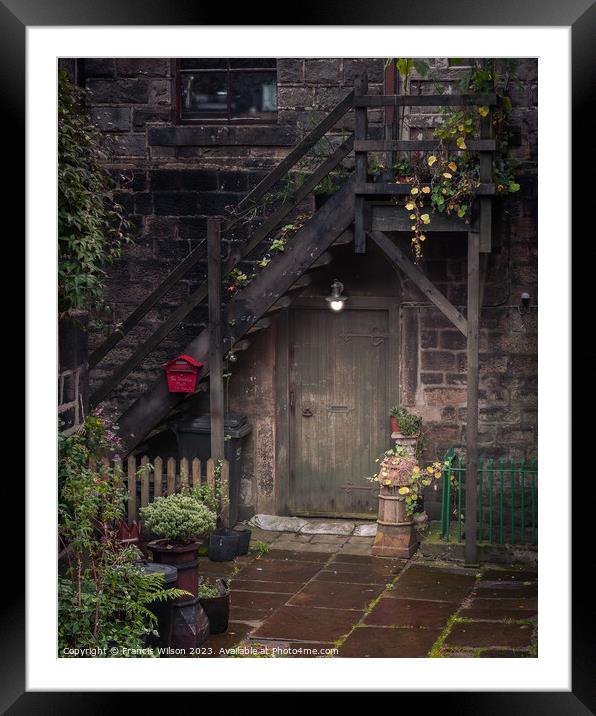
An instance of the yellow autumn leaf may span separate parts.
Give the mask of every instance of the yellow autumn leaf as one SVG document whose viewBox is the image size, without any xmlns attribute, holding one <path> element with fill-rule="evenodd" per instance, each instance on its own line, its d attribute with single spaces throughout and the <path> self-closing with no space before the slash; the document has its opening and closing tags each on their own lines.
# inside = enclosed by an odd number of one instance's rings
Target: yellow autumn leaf
<svg viewBox="0 0 596 716">
<path fill-rule="evenodd" d="M 419 191 L 418 188 L 414 187 L 411 191 L 411 194 L 414 195 L 418 194 Z"/>
<path fill-rule="evenodd" d="M 428 165 L 431 166 L 437 161 L 437 157 L 434 155 L 430 155 L 428 158 Z"/>
<path fill-rule="evenodd" d="M 416 218 L 416 215 L 415 214 L 411 214 L 410 216 L 409 214 L 409 219 L 411 219 L 411 220 Z"/>
<path fill-rule="evenodd" d="M 450 170 L 451 168 L 451 171 L 456 171 L 457 169 L 457 164 L 454 162 L 452 161 L 447 165 Z"/>
<path fill-rule="evenodd" d="M 419 237 L 418 237 L 420 241 L 424 241 L 426 240 L 426 236 L 422 234 L 421 233 Z"/>
<path fill-rule="evenodd" d="M 464 132 L 465 128 L 463 124 L 459 124 L 461 125 L 458 125 L 458 131 L 463 132 Z"/>
<path fill-rule="evenodd" d="M 467 146 L 464 137 L 458 137 L 456 143 L 458 147 L 458 148 L 463 150 L 467 148 Z"/>
<path fill-rule="evenodd" d="M 416 230 L 416 226 L 414 224 L 412 227 L 411 225 L 411 230 L 414 231 Z"/>
<path fill-rule="evenodd" d="M 487 106 L 483 105 L 478 107 L 478 111 L 479 113 L 482 117 L 486 117 L 489 113 L 489 109 Z"/>
<path fill-rule="evenodd" d="M 415 203 L 411 201 L 407 203 L 406 202 L 405 208 L 410 211 L 412 211 L 415 207 Z"/>
<path fill-rule="evenodd" d="M 443 177 L 447 179 L 451 179 L 452 178 L 452 174 L 448 172 L 444 172 L 443 175 Z"/>
<path fill-rule="evenodd" d="M 409 488 L 404 486 L 405 487 L 400 487 L 399 492 L 400 495 L 405 495 L 409 493 L 410 491 L 410 489 Z"/>
<path fill-rule="evenodd" d="M 430 222 L 430 218 L 429 214 L 422 214 L 420 218 L 424 224 L 429 224 Z"/>
<path fill-rule="evenodd" d="M 430 193 L 430 187 L 426 186 L 422 187 L 422 191 L 425 195 L 426 194 Z"/>
</svg>

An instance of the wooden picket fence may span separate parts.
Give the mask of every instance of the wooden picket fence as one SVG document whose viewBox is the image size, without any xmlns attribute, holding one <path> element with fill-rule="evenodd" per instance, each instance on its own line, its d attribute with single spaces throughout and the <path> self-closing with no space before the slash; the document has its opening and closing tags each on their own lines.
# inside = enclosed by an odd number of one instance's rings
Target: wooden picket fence
<svg viewBox="0 0 596 716">
<path fill-rule="evenodd" d="M 203 463 L 197 458 L 190 461 L 184 457 L 178 461 L 173 457 L 165 459 L 157 457 L 151 461 L 146 455 L 139 458 L 133 455 L 128 457 L 125 470 L 121 459 L 117 458 L 112 461 L 113 470 L 122 474 L 122 479 L 127 491 L 127 521 L 129 525 L 137 521 L 139 508 L 146 506 L 156 498 L 177 493 L 186 487 L 194 487 L 205 483 L 214 489 L 216 480 L 216 461 L 210 458 Z M 229 480 L 229 464 L 227 460 L 222 460 L 221 473 L 222 484 L 227 484 Z M 102 462 L 108 467 L 110 463 L 105 458 Z"/>
</svg>

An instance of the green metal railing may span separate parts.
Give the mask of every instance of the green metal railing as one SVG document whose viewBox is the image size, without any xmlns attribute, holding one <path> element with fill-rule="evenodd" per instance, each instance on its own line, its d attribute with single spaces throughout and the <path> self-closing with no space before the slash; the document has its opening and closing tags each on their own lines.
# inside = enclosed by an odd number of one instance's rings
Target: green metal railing
<svg viewBox="0 0 596 716">
<path fill-rule="evenodd" d="M 537 544 L 537 483 L 538 469 L 536 459 L 515 464 L 514 460 L 502 458 L 497 460 L 480 458 L 478 470 L 478 541 L 493 544 Z M 441 540 L 448 541 L 455 539 L 462 542 L 465 530 L 465 479 L 466 467 L 461 457 L 452 449 L 446 454 L 441 483 Z"/>
</svg>

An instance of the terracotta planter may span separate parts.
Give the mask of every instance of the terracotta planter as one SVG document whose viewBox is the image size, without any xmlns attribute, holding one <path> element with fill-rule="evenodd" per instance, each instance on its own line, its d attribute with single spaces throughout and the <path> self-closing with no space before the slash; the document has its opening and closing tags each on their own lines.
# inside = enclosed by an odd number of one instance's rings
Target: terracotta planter
<svg viewBox="0 0 596 716">
<path fill-rule="evenodd" d="M 151 551 L 155 562 L 175 566 L 178 571 L 176 586 L 189 592 L 192 596 L 186 596 L 176 599 L 174 603 L 180 604 L 196 598 L 198 586 L 198 551 L 200 544 L 196 542 L 185 544 L 172 542 L 168 540 L 162 539 L 150 542 L 146 545 Z"/>
<path fill-rule="evenodd" d="M 397 417 L 393 416 L 390 416 L 390 420 L 391 428 L 392 433 L 399 433 L 400 428 L 399 427 L 399 423 Z"/>
</svg>

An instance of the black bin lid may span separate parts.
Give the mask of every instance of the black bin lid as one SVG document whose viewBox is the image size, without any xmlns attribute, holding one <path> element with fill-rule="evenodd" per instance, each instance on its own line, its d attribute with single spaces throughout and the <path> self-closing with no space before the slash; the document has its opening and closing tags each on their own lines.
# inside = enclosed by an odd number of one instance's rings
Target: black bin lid
<svg viewBox="0 0 596 716">
<path fill-rule="evenodd" d="M 171 584 L 176 582 L 178 570 L 173 566 L 165 564 L 145 561 L 141 565 L 142 571 L 147 574 L 154 574 L 158 573 L 163 575 L 165 584 Z"/>
</svg>

